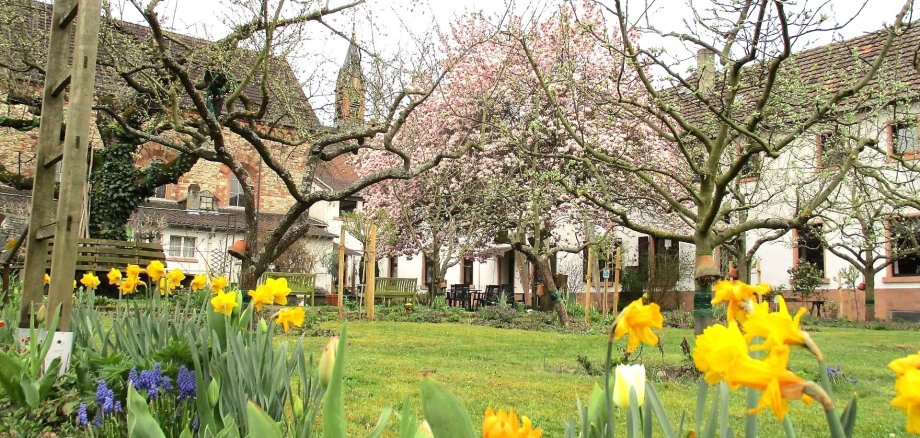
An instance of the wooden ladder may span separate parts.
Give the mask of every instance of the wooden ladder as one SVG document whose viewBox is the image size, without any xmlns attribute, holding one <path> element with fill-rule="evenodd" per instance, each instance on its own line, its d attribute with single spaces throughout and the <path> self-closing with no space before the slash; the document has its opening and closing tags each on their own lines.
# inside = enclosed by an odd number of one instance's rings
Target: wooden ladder
<svg viewBox="0 0 920 438">
<path fill-rule="evenodd" d="M 67 332 L 70 326 L 72 283 L 75 273 L 81 216 L 84 209 L 84 188 L 87 181 L 90 126 L 93 101 L 100 20 L 100 0 L 56 0 L 53 5 L 52 20 L 45 77 L 30 219 L 27 236 L 27 249 L 23 274 L 22 302 L 20 312 L 20 327 L 28 327 L 31 317 L 43 300 L 43 279 L 46 269 L 49 239 L 54 238 L 48 311 L 49 315 L 61 305 L 61 312 L 57 330 Z M 59 196 L 58 202 L 54 200 L 56 164 L 62 162 Z M 65 99 L 67 103 L 67 120 L 65 129 L 64 118 Z M 74 48 L 70 54 L 71 40 Z"/>
</svg>

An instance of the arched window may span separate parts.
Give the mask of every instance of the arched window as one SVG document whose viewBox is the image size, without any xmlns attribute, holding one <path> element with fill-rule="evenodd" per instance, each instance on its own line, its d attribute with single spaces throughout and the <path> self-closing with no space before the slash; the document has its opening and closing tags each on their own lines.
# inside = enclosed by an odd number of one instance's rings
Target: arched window
<svg viewBox="0 0 920 438">
<path fill-rule="evenodd" d="M 231 174 L 230 181 L 229 190 L 228 205 L 240 207 L 244 206 L 243 199 L 244 196 L 240 181 L 238 179 L 235 175 Z"/>
</svg>

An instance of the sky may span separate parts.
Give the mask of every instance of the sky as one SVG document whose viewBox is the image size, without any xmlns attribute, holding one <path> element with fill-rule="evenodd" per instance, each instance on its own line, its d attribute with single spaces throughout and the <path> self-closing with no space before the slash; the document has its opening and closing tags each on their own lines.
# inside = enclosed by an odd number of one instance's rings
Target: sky
<svg viewBox="0 0 920 438">
<path fill-rule="evenodd" d="M 466 13 L 482 12 L 486 16 L 496 20 L 509 10 L 522 16 L 545 15 L 554 10 L 555 0 L 522 1 L 518 0 L 368 0 L 364 5 L 329 18 L 328 25 L 347 35 L 354 30 L 357 40 L 373 52 L 393 56 L 417 53 L 425 48 L 418 43 L 433 41 L 438 28 L 445 31 L 456 18 Z M 336 73 L 345 56 L 349 42 L 319 25 L 313 25 L 308 30 L 303 43 L 289 57 L 308 96 L 323 120 L 328 122 Z M 229 27 L 224 23 L 241 20 L 237 11 L 224 6 L 229 3 L 243 4 L 248 0 L 163 0 L 157 9 L 162 23 L 178 32 L 210 39 L 219 38 L 227 33 Z M 867 0 L 865 6 L 858 0 L 799 0 L 795 3 L 821 6 L 820 12 L 839 22 L 853 19 L 841 32 L 819 34 L 799 46 L 797 50 L 841 39 L 851 38 L 881 28 L 884 23 L 891 23 L 903 0 Z M 689 15 L 688 1 L 699 7 L 705 7 L 710 0 L 633 0 L 633 7 L 652 1 L 649 18 L 658 29 L 686 30 L 684 21 Z M 114 15 L 125 20 L 139 22 L 140 16 L 132 5 L 132 1 L 146 4 L 145 0 L 110 0 Z M 641 43 L 647 46 L 659 46 L 670 52 L 681 53 L 687 52 L 679 43 L 646 37 Z M 297 2 L 311 2 L 333 6 L 348 3 L 342 0 L 285 0 L 290 4 Z"/>
</svg>

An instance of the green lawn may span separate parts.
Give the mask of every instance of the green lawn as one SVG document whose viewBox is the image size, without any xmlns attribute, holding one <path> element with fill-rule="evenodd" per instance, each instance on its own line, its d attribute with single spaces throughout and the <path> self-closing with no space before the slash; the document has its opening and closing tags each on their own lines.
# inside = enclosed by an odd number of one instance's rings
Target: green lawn
<svg viewBox="0 0 920 438">
<path fill-rule="evenodd" d="M 350 322 L 347 349 L 345 394 L 350 436 L 363 436 L 375 423 L 383 407 L 398 407 L 407 397 L 418 408 L 418 382 L 421 375 L 428 373 L 448 387 L 463 400 L 476 425 L 481 424 L 482 413 L 488 406 L 510 408 L 527 415 L 551 437 L 562 436 L 564 420 L 576 416 L 576 398 L 585 399 L 598 378 L 586 374 L 575 358 L 582 354 L 600 368 L 604 357 L 605 339 L 603 335 L 591 335 L 498 329 L 473 325 L 382 322 Z M 847 375 L 857 380 L 857 384 L 843 383 L 834 387 L 840 405 L 855 394 L 860 398 L 856 437 L 906 436 L 904 414 L 888 406 L 893 395 L 893 377 L 885 366 L 891 359 L 920 351 L 920 333 L 905 331 L 880 331 L 861 329 L 823 328 L 812 335 L 825 352 L 829 366 L 841 365 Z M 665 352 L 664 358 L 654 349 L 646 348 L 642 358 L 674 423 L 684 411 L 692 420 L 696 394 L 696 380 L 685 378 L 659 380 L 655 377 L 661 369 L 674 369 L 684 361 L 679 345 L 685 336 L 692 345 L 691 330 L 667 329 L 662 334 Z M 823 412 L 815 405 L 809 407 L 794 401 L 791 413 L 799 437 L 826 436 Z M 813 361 L 805 350 L 793 352 L 793 370 L 806 377 L 817 378 L 817 372 Z M 737 437 L 743 432 L 744 394 L 740 391 L 734 395 L 731 412 Z M 765 411 L 760 417 L 760 436 L 781 436 L 781 431 L 770 413 Z M 323 338 L 305 338 L 306 346 L 317 355 L 325 342 Z M 326 322 L 324 328 L 338 330 L 340 323 Z"/>
</svg>

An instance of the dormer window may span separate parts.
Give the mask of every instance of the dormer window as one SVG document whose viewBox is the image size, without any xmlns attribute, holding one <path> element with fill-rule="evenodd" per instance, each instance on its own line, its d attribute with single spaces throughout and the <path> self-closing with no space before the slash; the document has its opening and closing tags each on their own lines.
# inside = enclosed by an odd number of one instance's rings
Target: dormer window
<svg viewBox="0 0 920 438">
<path fill-rule="evenodd" d="M 165 184 L 159 186 L 154 189 L 154 194 L 153 192 L 152 198 L 165 199 L 166 197 L 166 185 Z"/>
<path fill-rule="evenodd" d="M 215 198 L 211 193 L 207 191 L 203 191 L 200 195 L 200 199 L 199 208 L 202 210 L 211 211 L 215 210 Z"/>
</svg>

